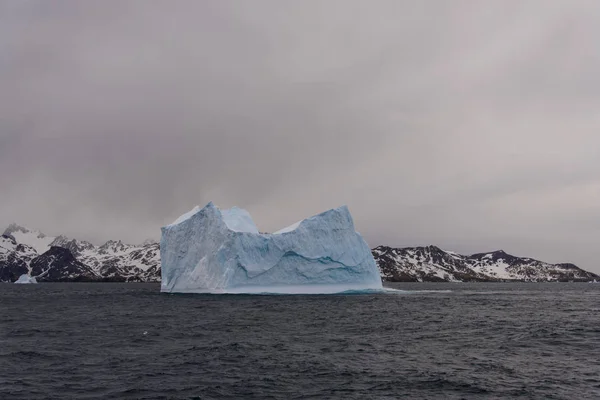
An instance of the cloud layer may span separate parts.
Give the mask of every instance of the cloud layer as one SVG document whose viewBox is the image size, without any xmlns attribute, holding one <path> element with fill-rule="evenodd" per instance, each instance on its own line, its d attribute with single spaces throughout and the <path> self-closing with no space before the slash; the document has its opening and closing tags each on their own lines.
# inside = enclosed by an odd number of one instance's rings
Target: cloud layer
<svg viewBox="0 0 600 400">
<path fill-rule="evenodd" d="M 143 1 L 61 2 L 0 1 L 0 226 L 13 221 L 54 234 L 61 233 L 98 242 L 111 238 L 135 242 L 158 235 L 158 229 L 192 207 L 212 200 L 223 207 L 238 205 L 250 210 L 261 230 L 273 231 L 308 215 L 348 203 L 359 228 L 371 245 L 386 244 L 397 246 L 432 244 L 465 253 L 498 249 L 551 262 L 571 262 L 600 273 L 600 74 L 600 3 L 593 1 L 459 1 L 451 2 L 355 1 Z"/>
</svg>

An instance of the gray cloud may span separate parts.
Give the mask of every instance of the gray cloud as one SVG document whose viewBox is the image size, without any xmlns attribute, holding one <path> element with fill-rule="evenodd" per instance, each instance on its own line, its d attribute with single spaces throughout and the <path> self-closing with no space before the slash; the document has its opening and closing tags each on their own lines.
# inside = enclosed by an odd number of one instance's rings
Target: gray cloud
<svg viewBox="0 0 600 400">
<path fill-rule="evenodd" d="M 600 195 L 600 49 L 595 41 L 600 33 L 600 4 L 590 1 L 405 2 L 401 1 L 154 1 L 53 1 L 0 1 L 0 226 L 13 221 L 54 234 L 60 233 L 97 242 L 113 238 L 136 242 L 158 235 L 158 229 L 195 205 L 212 201 L 224 207 L 239 205 L 249 210 L 262 230 L 275 230 L 308 215 L 345 203 L 350 206 L 359 228 L 370 244 L 411 245 L 435 244 L 466 253 L 502 248 L 510 252 L 555 262 L 570 261 L 599 273 Z"/>
</svg>

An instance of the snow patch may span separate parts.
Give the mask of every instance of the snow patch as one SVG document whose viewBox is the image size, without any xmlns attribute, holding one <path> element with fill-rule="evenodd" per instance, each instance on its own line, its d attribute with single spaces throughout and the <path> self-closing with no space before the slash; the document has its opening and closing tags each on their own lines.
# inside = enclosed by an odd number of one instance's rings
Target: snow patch
<svg viewBox="0 0 600 400">
<path fill-rule="evenodd" d="M 28 230 L 24 231 L 15 231 L 10 234 L 15 238 L 16 242 L 21 244 L 25 244 L 35 249 L 37 253 L 41 255 L 50 249 L 50 244 L 56 239 L 53 237 L 47 236 L 37 231 L 31 231 Z"/>
<path fill-rule="evenodd" d="M 274 233 L 275 234 L 281 234 L 291 232 L 295 230 L 299 227 L 302 222 L 303 221 L 299 221 L 293 224 Z"/>
</svg>

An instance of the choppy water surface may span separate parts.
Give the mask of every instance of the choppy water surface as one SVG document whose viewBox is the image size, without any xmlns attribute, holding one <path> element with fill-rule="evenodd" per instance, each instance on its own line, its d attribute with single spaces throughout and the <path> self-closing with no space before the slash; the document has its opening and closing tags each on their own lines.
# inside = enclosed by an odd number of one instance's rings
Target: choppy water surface
<svg viewBox="0 0 600 400">
<path fill-rule="evenodd" d="M 507 398 L 572 399 L 600 398 L 600 284 L 397 284 L 390 287 L 405 290 L 383 294 L 318 296 L 174 295 L 158 294 L 159 286 L 151 284 L 72 284 L 0 285 L 0 399 L 84 398 L 89 399 L 119 398 L 284 399 L 394 399 L 398 398 L 483 399 Z"/>
</svg>

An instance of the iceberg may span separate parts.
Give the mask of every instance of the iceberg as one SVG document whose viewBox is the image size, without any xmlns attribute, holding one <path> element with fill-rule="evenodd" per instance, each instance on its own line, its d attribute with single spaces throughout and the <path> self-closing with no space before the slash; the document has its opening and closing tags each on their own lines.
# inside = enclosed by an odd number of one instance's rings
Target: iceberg
<svg viewBox="0 0 600 400">
<path fill-rule="evenodd" d="M 171 293 L 263 293 L 310 294 L 373 291 L 383 291 L 380 275 L 369 247 L 360 234 L 356 232 L 350 212 L 346 206 L 330 210 L 306 219 L 274 233 L 260 233 L 247 211 L 236 207 L 222 211 L 211 202 L 203 208 L 197 207 L 177 219 L 173 224 L 163 227 L 160 249 L 162 263 L 161 272 L 162 276 L 161 291 Z"/>
<path fill-rule="evenodd" d="M 34 277 L 32 277 L 27 274 L 22 274 L 18 279 L 18 280 L 13 283 L 18 284 L 36 284 L 37 282 L 36 278 Z"/>
</svg>

